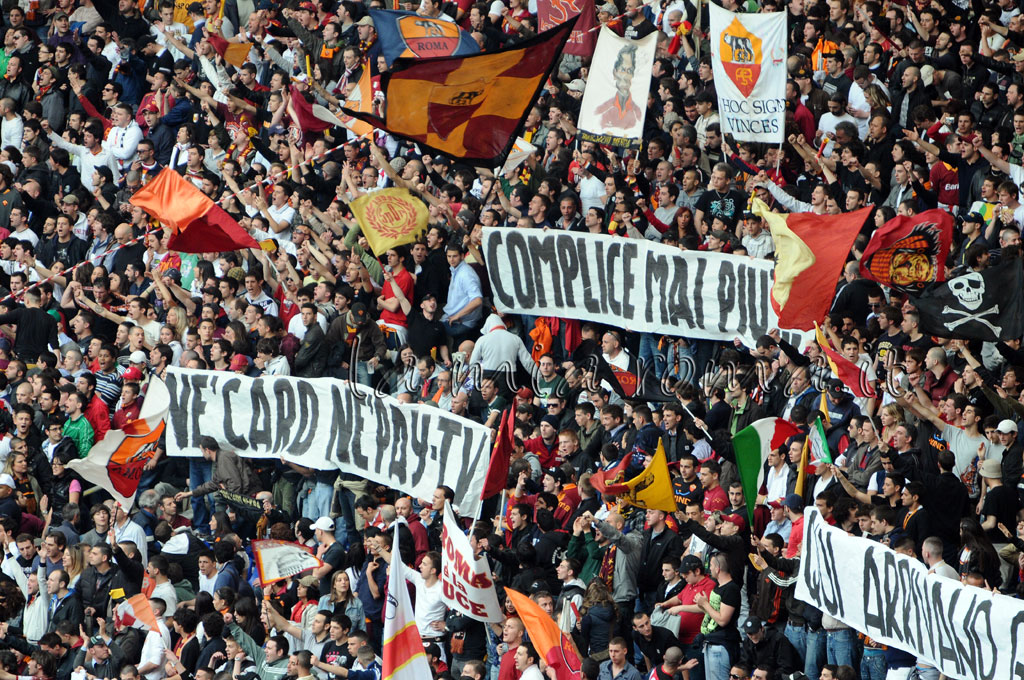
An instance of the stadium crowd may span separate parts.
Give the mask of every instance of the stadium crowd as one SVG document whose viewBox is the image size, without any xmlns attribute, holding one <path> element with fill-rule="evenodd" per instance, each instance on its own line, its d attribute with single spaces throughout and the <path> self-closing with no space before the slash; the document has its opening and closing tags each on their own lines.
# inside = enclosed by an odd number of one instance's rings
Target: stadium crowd
<svg viewBox="0 0 1024 680">
<path fill-rule="evenodd" d="M 938 670 L 903 650 L 885 647 L 794 597 L 805 506 L 816 506 L 828 522 L 921 560 L 935 573 L 1017 598 L 1024 590 L 1024 449 L 1017 436 L 1024 409 L 1024 353 L 1019 342 L 967 342 L 924 335 L 912 300 L 860 277 L 856 263 L 872 231 L 892 218 L 938 207 L 957 215 L 952 271 L 977 271 L 1019 254 L 1024 146 L 1024 36 L 1020 2 L 916 1 L 911 3 L 724 0 L 726 10 L 788 12 L 787 142 L 782 147 L 732 142 L 721 135 L 704 11 L 689 2 L 600 4 L 597 19 L 632 39 L 659 32 L 641 153 L 630 156 L 578 140 L 577 119 L 589 72 L 610 66 L 565 56 L 526 119 L 523 135 L 538 151 L 503 176 L 421 149 L 379 131 L 368 140 L 338 128 L 311 136 L 297 123 L 294 95 L 336 110 L 363 75 L 388 69 L 369 10 L 384 2 L 23 0 L 3 3 L 0 64 L 0 369 L 0 545 L 0 679 L 379 680 L 383 609 L 394 531 L 413 574 L 417 626 L 436 678 L 538 680 L 545 665 L 510 605 L 505 622 L 485 625 L 446 606 L 439 583 L 442 510 L 451 488 L 419 500 L 348 474 L 241 456 L 206 438 L 200 460 L 157 447 L 130 513 L 66 466 L 139 415 L 147 384 L 171 366 L 242 374 L 352 379 L 407 402 L 429 405 L 497 428 L 504 409 L 515 408 L 515 444 L 503 513 L 493 497 L 482 521 L 463 518 L 475 550 L 491 562 L 499 584 L 528 594 L 573 636 L 588 680 L 727 680 L 938 678 Z M 744 211 L 752 192 L 779 210 L 833 215 L 875 205 L 838 287 L 824 330 L 847 358 L 864 364 L 881 397 L 859 398 L 832 376 L 814 340 L 803 354 L 772 331 L 751 347 L 493 312 L 480 230 L 493 226 L 600 233 L 752 258 L 772 258 L 774 243 L 762 219 Z M 128 199 L 166 167 L 179 173 L 236 219 L 265 248 L 198 255 L 169 251 L 170 234 Z M 834 460 L 797 487 L 804 434 L 770 454 L 750 522 L 730 436 L 768 415 L 789 419 L 805 431 L 823 415 Z M 392 186 L 409 188 L 430 207 L 430 227 L 417 242 L 374 254 L 347 207 L 359 195 Z M 537 31 L 536 1 L 422 2 L 400 7 L 462 26 L 485 51 L 516 43 Z M 638 509 L 596 492 L 590 476 L 623 460 L 648 461 L 662 442 L 680 503 L 677 513 Z M 257 537 L 298 541 L 325 562 L 310 573 L 260 589 L 249 544 Z M 666 396 L 639 403 L 587 368 L 590 355 L 624 372 L 639 357 L 662 379 Z M 148 594 L 160 628 L 146 632 L 115 619 L 117 603 L 142 591 Z M 245 65 L 232 67 L 210 39 L 252 43 Z"/>
</svg>

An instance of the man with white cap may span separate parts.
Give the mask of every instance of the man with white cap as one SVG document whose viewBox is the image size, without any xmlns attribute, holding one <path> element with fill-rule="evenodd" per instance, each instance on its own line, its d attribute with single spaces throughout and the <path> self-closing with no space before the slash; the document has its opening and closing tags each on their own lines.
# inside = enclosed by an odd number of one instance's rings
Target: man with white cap
<svg viewBox="0 0 1024 680">
<path fill-rule="evenodd" d="M 997 434 L 999 441 L 1005 448 L 1001 462 L 1002 466 L 1003 482 L 1007 487 L 1016 490 L 1022 502 L 1024 502 L 1024 479 L 1024 446 L 1018 440 L 1018 425 L 1013 421 L 1005 418 L 997 426 Z"/>
<path fill-rule="evenodd" d="M 310 573 L 320 579 L 320 592 L 325 593 L 331 592 L 331 574 L 344 565 L 346 555 L 342 545 L 335 540 L 335 523 L 330 517 L 322 516 L 313 523 L 315 539 L 318 543 L 317 556 L 325 563 L 320 567 L 316 568 Z"/>
<path fill-rule="evenodd" d="M 21 517 L 21 510 L 14 497 L 16 485 L 14 480 L 11 474 L 5 473 L 0 475 L 0 515 L 5 515 L 13 519 L 16 523 L 20 523 Z"/>
</svg>

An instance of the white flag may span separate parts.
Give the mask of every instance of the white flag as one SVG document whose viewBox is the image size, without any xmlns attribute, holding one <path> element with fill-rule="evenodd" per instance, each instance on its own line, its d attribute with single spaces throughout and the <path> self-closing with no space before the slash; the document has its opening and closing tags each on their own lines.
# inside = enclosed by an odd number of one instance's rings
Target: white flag
<svg viewBox="0 0 1024 680">
<path fill-rule="evenodd" d="M 441 579 L 443 599 L 446 604 L 471 618 L 484 622 L 499 622 L 504 620 L 486 558 L 475 559 L 470 542 L 455 520 L 450 504 L 446 500 L 443 518 Z"/>
<path fill-rule="evenodd" d="M 710 2 L 710 38 L 714 79 L 718 100 L 722 134 L 732 133 L 736 140 L 779 144 L 783 143 L 786 106 L 785 93 L 787 76 L 786 65 L 786 12 L 743 14 L 730 12 Z"/>
<path fill-rule="evenodd" d="M 394 524 L 394 538 L 384 611 L 382 680 L 424 680 L 432 677 L 432 672 L 423 649 L 423 644 L 414 619 L 414 609 L 410 600 L 405 574 L 406 566 L 402 563 L 399 547 L 399 526 Z"/>
</svg>

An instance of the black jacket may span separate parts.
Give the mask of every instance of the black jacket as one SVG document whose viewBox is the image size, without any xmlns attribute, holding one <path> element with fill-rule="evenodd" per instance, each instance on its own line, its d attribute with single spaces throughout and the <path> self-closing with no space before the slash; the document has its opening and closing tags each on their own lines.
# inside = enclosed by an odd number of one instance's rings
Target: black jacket
<svg viewBox="0 0 1024 680">
<path fill-rule="evenodd" d="M 111 584 L 118 572 L 118 568 L 114 566 L 103 575 L 93 566 L 89 566 L 82 574 L 77 589 L 81 598 L 83 609 L 91 607 L 95 610 L 95 617 L 106 618 L 110 597 Z"/>
<path fill-rule="evenodd" d="M 676 532 L 667 527 L 655 537 L 651 529 L 643 531 L 642 553 L 637 576 L 637 588 L 642 593 L 649 593 L 654 591 L 663 583 L 662 570 L 662 563 L 669 558 L 680 558 L 684 550 L 683 541 Z"/>
<path fill-rule="evenodd" d="M 55 609 L 51 611 L 50 620 L 48 628 L 48 632 L 54 632 L 58 624 L 64 621 L 71 621 L 74 625 L 76 630 L 84 620 L 84 612 L 82 604 L 77 592 L 71 591 L 66 597 L 59 601 Z"/>
<path fill-rule="evenodd" d="M 797 653 L 791 642 L 781 633 L 769 626 L 762 627 L 763 636 L 760 642 L 754 644 L 748 635 L 743 636 L 740 655 L 740 663 L 744 664 L 751 668 L 764 665 L 772 669 L 768 676 L 769 680 L 775 680 L 795 672 L 800 666 Z"/>
</svg>

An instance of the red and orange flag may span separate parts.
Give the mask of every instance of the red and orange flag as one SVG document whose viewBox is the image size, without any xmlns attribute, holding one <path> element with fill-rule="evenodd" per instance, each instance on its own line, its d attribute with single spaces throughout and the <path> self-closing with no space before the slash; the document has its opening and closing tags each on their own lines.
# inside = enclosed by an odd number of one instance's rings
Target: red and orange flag
<svg viewBox="0 0 1024 680">
<path fill-rule="evenodd" d="M 462 57 L 449 57 L 412 61 L 399 59 L 390 73 L 382 75 L 381 88 L 388 103 L 384 119 L 345 107 L 343 112 L 436 152 L 446 154 L 472 164 L 491 165 L 501 162 L 508 153 L 520 131 L 533 102 L 546 82 L 578 17 L 572 17 L 567 22 L 528 41 L 494 52 Z"/>
</svg>

